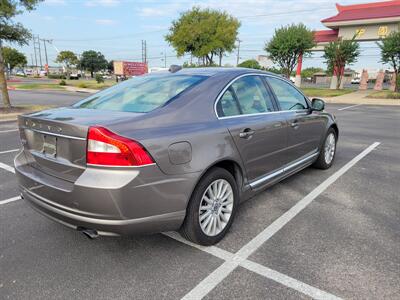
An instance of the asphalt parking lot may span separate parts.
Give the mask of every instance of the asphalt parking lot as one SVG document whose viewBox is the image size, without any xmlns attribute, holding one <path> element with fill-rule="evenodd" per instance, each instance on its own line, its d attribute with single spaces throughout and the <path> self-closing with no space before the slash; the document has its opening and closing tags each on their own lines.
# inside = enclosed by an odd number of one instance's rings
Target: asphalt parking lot
<svg viewBox="0 0 400 300">
<path fill-rule="evenodd" d="M 400 299 L 400 107 L 357 105 L 356 106 L 328 104 L 327 110 L 334 113 L 338 118 L 340 133 L 336 159 L 333 167 L 325 171 L 309 168 L 261 193 L 254 198 L 242 204 L 230 231 L 224 240 L 214 247 L 198 247 L 186 242 L 173 233 L 136 237 L 107 237 L 91 240 L 38 214 L 19 198 L 12 166 L 19 144 L 15 122 L 0 123 L 0 298 L 7 299 L 79 298 L 152 299 L 203 298 L 209 299 Z"/>
</svg>

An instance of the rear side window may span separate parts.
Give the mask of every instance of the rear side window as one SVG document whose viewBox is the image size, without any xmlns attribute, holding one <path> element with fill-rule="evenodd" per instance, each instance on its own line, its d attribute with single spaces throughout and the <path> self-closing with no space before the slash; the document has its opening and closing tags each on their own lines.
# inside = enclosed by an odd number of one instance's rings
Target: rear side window
<svg viewBox="0 0 400 300">
<path fill-rule="evenodd" d="M 298 110 L 307 109 L 308 105 L 306 100 L 304 96 L 296 89 L 288 83 L 280 79 L 275 78 L 271 77 L 268 77 L 267 80 L 275 94 L 278 101 L 282 110 Z"/>
<path fill-rule="evenodd" d="M 165 104 L 170 100 L 179 94 L 207 78 L 206 76 L 174 75 L 149 75 L 145 76 L 135 77 L 113 87 L 105 90 L 94 95 L 75 104 L 73 107 L 78 108 L 98 109 L 131 112 L 148 112 Z"/>
<path fill-rule="evenodd" d="M 230 87 L 223 95 L 220 100 L 220 110 L 219 115 L 226 116 L 233 116 L 238 115 L 240 114 L 240 110 L 233 91 L 231 87 Z"/>
<path fill-rule="evenodd" d="M 235 81 L 225 92 L 217 104 L 217 112 L 219 117 L 231 116 L 243 114 L 248 115 L 269 112 L 274 111 L 273 103 L 271 97 L 267 91 L 263 82 L 259 76 L 245 76 Z"/>
</svg>

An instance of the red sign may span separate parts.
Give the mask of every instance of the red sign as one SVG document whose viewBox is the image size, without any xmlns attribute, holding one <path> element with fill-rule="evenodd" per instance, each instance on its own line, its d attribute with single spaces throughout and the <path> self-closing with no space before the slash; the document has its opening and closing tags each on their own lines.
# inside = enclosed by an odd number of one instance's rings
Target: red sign
<svg viewBox="0 0 400 300">
<path fill-rule="evenodd" d="M 131 76 L 136 76 L 145 74 L 148 72 L 148 68 L 146 63 L 140 62 L 123 62 L 123 71 L 124 75 Z"/>
</svg>

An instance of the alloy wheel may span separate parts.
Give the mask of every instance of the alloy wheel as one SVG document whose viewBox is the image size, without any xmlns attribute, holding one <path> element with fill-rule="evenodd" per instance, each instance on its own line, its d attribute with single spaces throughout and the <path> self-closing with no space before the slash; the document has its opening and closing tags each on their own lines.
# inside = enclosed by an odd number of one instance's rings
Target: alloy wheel
<svg viewBox="0 0 400 300">
<path fill-rule="evenodd" d="M 221 233 L 227 225 L 232 215 L 233 210 L 234 196 L 232 187 L 229 182 L 224 179 L 217 179 L 208 186 L 202 197 L 199 209 L 199 221 L 202 231 L 209 236 L 215 236 Z"/>
<path fill-rule="evenodd" d="M 330 133 L 327 137 L 325 143 L 324 150 L 325 162 L 328 164 L 330 164 L 334 158 L 336 145 L 336 139 L 334 133 Z"/>
</svg>

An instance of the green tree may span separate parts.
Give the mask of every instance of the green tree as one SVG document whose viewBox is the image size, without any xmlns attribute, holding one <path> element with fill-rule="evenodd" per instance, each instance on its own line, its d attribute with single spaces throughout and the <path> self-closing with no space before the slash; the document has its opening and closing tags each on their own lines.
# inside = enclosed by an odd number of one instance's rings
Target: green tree
<svg viewBox="0 0 400 300">
<path fill-rule="evenodd" d="M 340 89 L 341 82 L 344 75 L 344 70 L 346 66 L 356 62 L 358 57 L 360 53 L 359 48 L 359 44 L 355 40 L 355 35 L 352 39 L 348 40 L 340 39 L 340 38 L 336 41 L 330 43 L 324 47 L 324 57 L 328 67 L 328 70 L 333 70 L 337 77 L 336 89 Z"/>
<path fill-rule="evenodd" d="M 108 67 L 108 63 L 104 56 L 101 52 L 97 52 L 93 50 L 88 50 L 90 51 L 84 51 L 81 56 L 80 62 L 80 66 L 85 69 L 91 72 L 91 78 L 93 78 L 94 74 L 94 73 L 107 68 Z"/>
<path fill-rule="evenodd" d="M 239 67 L 248 68 L 257 69 L 261 69 L 261 67 L 257 60 L 253 59 L 249 59 L 249 60 L 244 61 L 237 66 Z"/>
<path fill-rule="evenodd" d="M 282 70 L 275 67 L 268 67 L 264 69 L 266 71 L 277 74 L 282 74 Z"/>
<path fill-rule="evenodd" d="M 310 78 L 314 76 L 314 74 L 321 72 L 323 72 L 325 71 L 321 68 L 310 67 L 302 70 L 301 75 L 304 78 Z"/>
<path fill-rule="evenodd" d="M 64 65 L 66 69 L 66 77 L 69 78 L 70 67 L 75 66 L 79 63 L 79 61 L 75 53 L 71 51 L 67 50 L 63 50 L 65 51 L 60 51 L 57 56 L 55 61 L 56 63 L 60 63 Z"/>
<path fill-rule="evenodd" d="M 284 75 L 289 78 L 297 64 L 299 56 L 302 55 L 306 56 L 315 45 L 313 32 L 304 25 L 300 24 L 297 25 L 293 24 L 291 25 L 282 27 L 276 30 L 275 31 L 274 35 L 270 41 L 266 43 L 264 50 L 268 52 L 272 61 L 281 67 Z"/>
<path fill-rule="evenodd" d="M 108 71 L 113 73 L 114 71 L 114 62 L 115 61 L 111 60 L 107 63 L 107 69 Z"/>
<path fill-rule="evenodd" d="M 232 52 L 235 47 L 235 43 L 240 25 L 239 21 L 225 12 L 209 9 L 202 9 L 198 7 L 193 7 L 192 9 L 181 14 L 178 20 L 173 21 L 172 25 L 169 30 L 169 34 L 165 35 L 165 39 L 176 51 L 179 58 L 188 53 L 203 60 L 203 65 L 214 65 L 214 56 L 219 56 L 219 65 L 222 65 L 222 57 L 227 53 Z"/>
<path fill-rule="evenodd" d="M 13 18 L 18 15 L 24 12 L 24 10 L 29 11 L 33 10 L 41 0 L 0 0 L 0 87 L 2 94 L 3 102 L 5 107 L 10 108 L 11 105 L 7 89 L 7 84 L 4 72 L 5 72 L 5 67 L 1 49 L 2 49 L 2 43 L 5 41 L 9 43 L 15 43 L 21 45 L 29 44 L 27 43 L 31 37 L 31 32 L 20 23 L 14 22 Z"/>
<path fill-rule="evenodd" d="M 393 67 L 396 78 L 395 92 L 400 92 L 400 32 L 392 32 L 384 39 L 380 42 L 377 43 L 381 50 L 381 61 L 389 64 Z"/>
<path fill-rule="evenodd" d="M 9 71 L 11 72 L 16 66 L 23 67 L 27 64 L 27 59 L 25 55 L 17 50 L 13 48 L 9 47 L 3 47 L 2 50 L 2 54 L 4 62 L 6 66 L 9 66 Z"/>
</svg>

